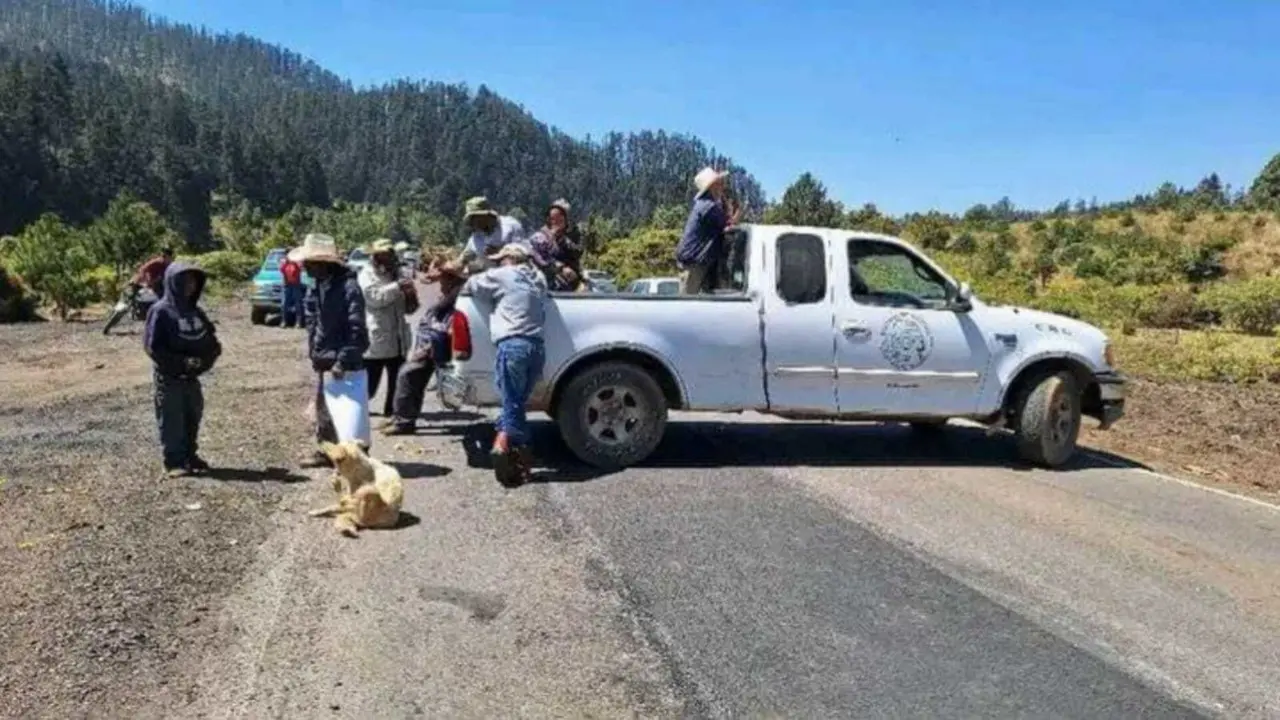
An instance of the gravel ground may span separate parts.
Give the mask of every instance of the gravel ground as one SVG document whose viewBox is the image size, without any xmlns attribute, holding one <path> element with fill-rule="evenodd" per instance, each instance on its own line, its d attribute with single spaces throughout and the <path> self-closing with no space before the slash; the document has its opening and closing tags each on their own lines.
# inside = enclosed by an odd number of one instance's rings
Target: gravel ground
<svg viewBox="0 0 1280 720">
<path fill-rule="evenodd" d="M 0 448 L 0 502 L 6 521 L 0 527 L 0 686 L 4 716 L 76 717 L 99 714 L 103 706 L 122 717 L 137 703 L 182 695 L 190 689 L 171 685 L 167 668 L 186 649 L 210 641 L 205 615 L 252 564 L 277 506 L 301 477 L 286 470 L 308 437 L 301 416 L 306 394 L 301 332 L 248 326 L 244 307 L 231 306 L 222 315 L 223 362 L 208 377 L 202 453 L 221 471 L 215 478 L 178 481 L 160 481 L 159 452 L 151 405 L 149 364 L 140 347 L 140 323 L 124 325 L 112 337 L 102 337 L 99 323 L 38 324 L 0 328 Z M 297 342 L 281 342 L 284 332 L 296 332 Z"/>
</svg>

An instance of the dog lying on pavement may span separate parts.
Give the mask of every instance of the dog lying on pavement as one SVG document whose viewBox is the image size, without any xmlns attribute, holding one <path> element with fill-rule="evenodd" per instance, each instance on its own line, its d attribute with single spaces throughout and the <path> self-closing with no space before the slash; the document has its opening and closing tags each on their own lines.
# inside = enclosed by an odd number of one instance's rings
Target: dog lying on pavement
<svg viewBox="0 0 1280 720">
<path fill-rule="evenodd" d="M 331 479 L 333 490 L 339 494 L 338 504 L 309 512 L 311 517 L 333 516 L 339 532 L 349 537 L 356 537 L 359 529 L 394 527 L 398 522 L 404 494 L 402 479 L 398 471 L 392 466 L 368 456 L 361 445 L 355 442 L 331 443 L 321 442 L 320 451 L 334 463 L 335 471 Z"/>
</svg>

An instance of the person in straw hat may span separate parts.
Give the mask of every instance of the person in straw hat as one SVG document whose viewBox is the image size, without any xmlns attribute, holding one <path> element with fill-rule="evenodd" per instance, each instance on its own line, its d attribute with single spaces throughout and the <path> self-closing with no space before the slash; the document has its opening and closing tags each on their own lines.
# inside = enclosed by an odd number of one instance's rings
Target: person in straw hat
<svg viewBox="0 0 1280 720">
<path fill-rule="evenodd" d="M 387 374 L 387 390 L 383 404 L 383 416 L 392 415 L 398 373 L 412 346 L 412 336 L 407 317 L 417 311 L 417 294 L 413 279 L 401 276 L 398 256 L 390 239 L 379 239 L 370 246 L 370 262 L 361 269 L 358 275 L 358 282 L 364 297 L 369 345 L 364 357 L 365 367 L 370 374 L 368 393 L 371 398 L 377 395 L 383 373 Z"/>
<path fill-rule="evenodd" d="M 311 364 L 317 375 L 315 408 L 317 441 L 336 443 L 339 439 L 325 402 L 324 391 L 324 374 L 328 373 L 337 378 L 348 372 L 358 372 L 364 370 L 364 356 L 369 346 L 369 335 L 366 327 L 365 301 L 354 272 L 346 266 L 332 237 L 321 234 L 307 234 L 302 245 L 289 252 L 289 258 L 302 264 L 304 269 L 315 281 L 316 313 L 308 327 L 308 345 Z M 327 467 L 333 465 L 318 447 L 301 462 L 303 467 Z"/>
<path fill-rule="evenodd" d="M 542 270 L 551 290 L 569 292 L 578 290 L 582 282 L 582 274 L 580 265 L 583 248 L 578 228 L 570 224 L 569 218 L 570 206 L 566 200 L 560 199 L 552 202 L 547 211 L 545 225 L 529 239 L 533 262 Z"/>
<path fill-rule="evenodd" d="M 725 182 L 729 174 L 705 166 L 694 178 L 696 193 L 682 236 L 676 248 L 676 261 L 681 270 L 682 292 L 687 294 L 714 293 L 718 279 L 718 271 L 724 252 L 725 229 L 738 223 L 741 209 L 736 206 L 727 213 L 725 206 Z"/>
<path fill-rule="evenodd" d="M 524 230 L 519 221 L 512 217 L 500 214 L 492 208 L 487 198 L 483 196 L 476 196 L 465 201 L 464 222 L 471 233 L 458 260 L 460 264 L 467 266 L 472 270 L 478 271 L 494 266 L 493 255 L 507 245 L 514 243 L 525 243 Z"/>
<path fill-rule="evenodd" d="M 436 368 L 451 361 L 450 323 L 458 294 L 466 281 L 462 267 L 436 258 L 431 262 L 423 278 L 429 283 L 438 283 L 439 291 L 437 301 L 427 308 L 419 318 L 412 350 L 407 361 L 401 369 L 394 394 L 391 416 L 383 428 L 386 435 L 406 435 L 414 433 L 417 419 L 420 415 L 427 386 Z"/>
<path fill-rule="evenodd" d="M 493 256 L 500 266 L 470 277 L 464 286 L 478 307 L 488 313 L 491 338 L 497 350 L 494 374 L 495 387 L 501 399 L 501 406 L 496 425 L 497 433 L 491 452 L 496 476 L 500 483 L 509 487 L 528 481 L 531 477 L 532 461 L 526 415 L 526 405 L 542 373 L 545 357 L 543 338 L 548 287 L 542 273 L 531 264 L 529 250 L 521 244 L 508 244 Z"/>
</svg>

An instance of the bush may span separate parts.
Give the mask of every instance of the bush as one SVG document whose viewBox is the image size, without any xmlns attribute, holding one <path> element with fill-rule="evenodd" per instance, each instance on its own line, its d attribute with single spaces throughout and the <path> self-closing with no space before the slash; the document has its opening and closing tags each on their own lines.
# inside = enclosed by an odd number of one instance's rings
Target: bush
<svg viewBox="0 0 1280 720">
<path fill-rule="evenodd" d="M 6 240 L 4 248 L 5 261 L 11 271 L 20 277 L 24 285 L 33 291 L 45 302 L 50 303 L 61 320 L 67 320 L 70 310 L 84 307 L 93 297 L 93 290 L 87 276 L 93 265 L 89 249 L 82 233 L 64 225 L 56 215 L 50 213 L 44 215 L 26 228 L 20 236 Z"/>
<path fill-rule="evenodd" d="M 20 280 L 15 275 L 8 272 L 4 266 L 0 264 L 0 323 L 28 322 L 37 319 L 35 303 Z"/>
<path fill-rule="evenodd" d="M 1215 382 L 1249 383 L 1254 382 L 1280 382 L 1280 342 L 1267 338 L 1259 338 L 1219 331 L 1160 331 L 1154 330 L 1112 337 L 1119 366 L 1126 372 L 1145 378 L 1170 381 L 1197 380 Z"/>
<path fill-rule="evenodd" d="M 262 258 L 244 253 L 227 250 L 220 250 L 207 253 L 193 258 L 198 265 L 208 274 L 210 282 L 225 285 L 248 282 L 255 275 L 262 263 Z"/>
<path fill-rule="evenodd" d="M 1280 277 L 1262 277 L 1252 279 L 1214 284 L 1201 293 L 1198 304 L 1201 310 L 1217 317 L 1229 328 L 1252 335 L 1273 335 L 1280 324 Z"/>
<path fill-rule="evenodd" d="M 1192 329 L 1201 323 L 1201 316 L 1199 312 L 1197 297 L 1189 289 L 1176 287 L 1163 289 L 1141 305 L 1137 317 L 1138 323 L 1145 327 L 1161 329 Z"/>
<path fill-rule="evenodd" d="M 120 293 L 121 288 L 117 278 L 116 270 L 109 266 L 102 265 L 93 268 L 87 272 L 85 278 L 88 285 L 92 301 L 114 301 Z"/>
</svg>

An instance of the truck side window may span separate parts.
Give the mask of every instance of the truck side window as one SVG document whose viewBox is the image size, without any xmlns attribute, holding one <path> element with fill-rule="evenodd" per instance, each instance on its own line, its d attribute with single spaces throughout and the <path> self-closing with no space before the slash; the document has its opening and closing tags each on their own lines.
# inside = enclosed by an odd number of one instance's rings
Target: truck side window
<svg viewBox="0 0 1280 720">
<path fill-rule="evenodd" d="M 776 290 L 780 298 L 791 304 L 810 304 L 823 301 L 827 293 L 826 252 L 822 239 L 816 235 L 789 233 L 781 236 L 776 240 L 777 267 Z"/>
<path fill-rule="evenodd" d="M 891 307 L 936 308 L 944 306 L 948 299 L 948 286 L 945 280 L 927 265 L 898 245 L 872 240 L 852 239 L 847 242 L 850 279 L 850 292 L 852 299 L 861 304 Z"/>
<path fill-rule="evenodd" d="M 741 293 L 746 291 L 748 264 L 750 260 L 750 246 L 747 233 L 741 229 L 734 229 L 727 232 L 725 238 L 727 254 L 724 265 L 724 276 L 722 286 L 734 292 Z"/>
</svg>

